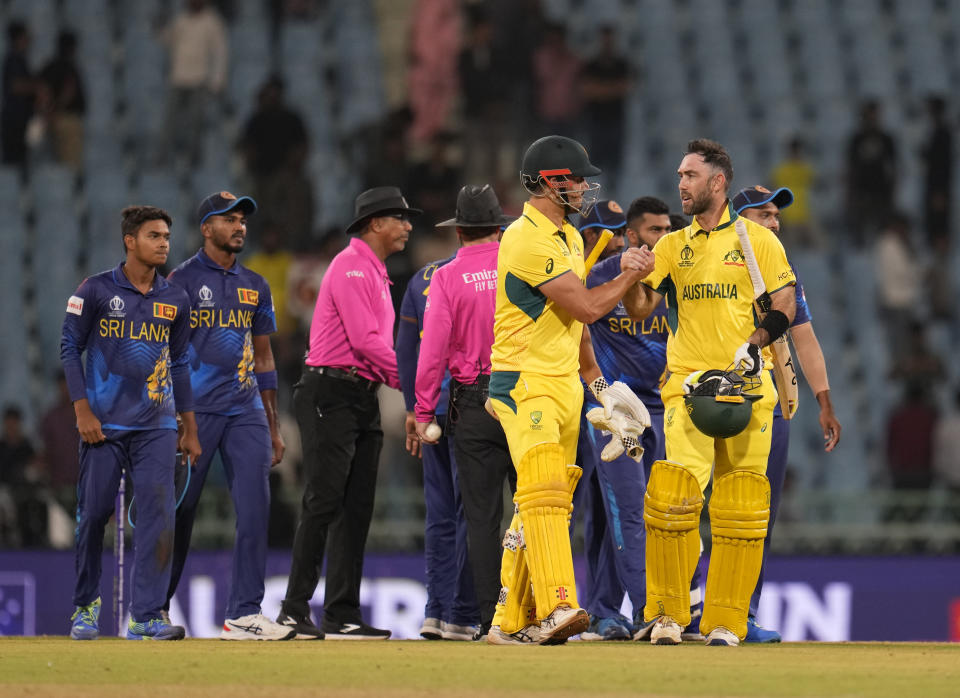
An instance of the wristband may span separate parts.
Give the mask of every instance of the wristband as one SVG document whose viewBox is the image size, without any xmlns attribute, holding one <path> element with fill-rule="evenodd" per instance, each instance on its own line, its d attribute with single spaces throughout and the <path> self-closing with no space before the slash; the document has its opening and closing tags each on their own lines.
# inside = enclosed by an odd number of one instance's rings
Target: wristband
<svg viewBox="0 0 960 698">
<path fill-rule="evenodd" d="M 276 370 L 270 370 L 272 371 L 259 372 L 255 373 L 259 391 L 273 390 L 277 390 L 278 386 L 278 375 Z"/>
<path fill-rule="evenodd" d="M 771 344 L 782 336 L 786 332 L 789 327 L 789 321 L 787 317 L 783 312 L 775 309 L 768 311 L 758 327 L 767 331 L 769 336 L 769 344 Z"/>
<path fill-rule="evenodd" d="M 600 376 L 593 381 L 588 386 L 595 397 L 599 398 L 599 394 L 608 387 L 609 387 L 604 377 Z"/>
</svg>

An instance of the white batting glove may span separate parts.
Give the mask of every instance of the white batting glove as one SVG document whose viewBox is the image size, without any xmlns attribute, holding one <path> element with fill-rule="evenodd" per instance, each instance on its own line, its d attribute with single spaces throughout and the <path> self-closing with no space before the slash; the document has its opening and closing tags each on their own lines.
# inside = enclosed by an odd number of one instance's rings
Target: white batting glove
<svg viewBox="0 0 960 698">
<path fill-rule="evenodd" d="M 619 380 L 608 386 L 602 377 L 592 382 L 590 387 L 597 399 L 603 407 L 605 416 L 608 420 L 615 412 L 619 412 L 629 419 L 641 425 L 641 430 L 650 426 L 651 422 L 648 411 L 642 402 L 628 386 Z"/>
<path fill-rule="evenodd" d="M 604 433 L 612 434 L 612 438 L 601 452 L 601 460 L 608 462 L 616 459 L 625 452 L 637 462 L 641 461 L 645 449 L 638 443 L 643 430 L 643 426 L 617 411 L 607 419 L 603 408 L 598 407 L 590 410 L 585 415 L 588 421 L 597 429 Z"/>
<path fill-rule="evenodd" d="M 754 377 L 758 375 L 763 368 L 764 363 L 762 357 L 760 347 L 755 344 L 745 342 L 737 351 L 734 357 L 733 361 L 735 369 L 742 369 L 745 376 Z"/>
</svg>

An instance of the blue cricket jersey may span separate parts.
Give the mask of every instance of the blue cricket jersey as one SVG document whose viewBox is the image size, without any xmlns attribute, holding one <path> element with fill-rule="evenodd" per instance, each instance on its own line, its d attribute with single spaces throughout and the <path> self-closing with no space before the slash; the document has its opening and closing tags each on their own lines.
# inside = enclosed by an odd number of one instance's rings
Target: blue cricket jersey
<svg viewBox="0 0 960 698">
<path fill-rule="evenodd" d="M 413 411 L 416 403 L 415 390 L 419 344 L 423 331 L 423 320 L 430 282 L 435 271 L 455 259 L 455 255 L 445 259 L 431 262 L 417 272 L 409 281 L 401 305 L 400 312 L 401 318 L 396 343 L 399 377 L 407 411 Z M 450 374 L 447 370 L 441 385 L 441 390 L 434 413 L 437 416 L 446 414 L 448 405 Z M 403 317 L 416 319 L 416 330 L 412 331 L 412 324 Z"/>
<path fill-rule="evenodd" d="M 179 266 L 169 276 L 170 282 L 184 289 L 189 299 L 190 323 L 189 366 L 196 411 L 227 416 L 239 414 L 251 409 L 264 409 L 254 371 L 253 336 L 268 335 L 276 331 L 275 315 L 269 286 L 263 277 L 235 262 L 231 268 L 225 269 L 208 257 L 202 249 Z"/>
<path fill-rule="evenodd" d="M 187 360 L 189 333 L 189 304 L 185 292 L 157 274 L 152 288 L 144 295 L 127 279 L 122 263 L 115 268 L 87 278 L 68 300 L 61 341 L 61 356 L 71 401 L 87 398 L 103 429 L 127 430 L 176 429 L 176 412 L 193 411 L 193 403 Z M 85 371 L 80 357 L 87 353 Z"/>
<path fill-rule="evenodd" d="M 631 388 L 651 412 L 662 412 L 663 404 L 660 395 L 660 381 L 666 366 L 666 346 L 668 331 L 665 302 L 661 302 L 649 317 L 641 322 L 630 319 L 621 301 L 607 314 L 589 327 L 598 365 L 607 381 L 620 380 Z M 599 262 L 594 266 L 587 278 L 586 285 L 590 288 L 603 284 L 619 275 L 621 255 L 617 254 Z"/>
</svg>

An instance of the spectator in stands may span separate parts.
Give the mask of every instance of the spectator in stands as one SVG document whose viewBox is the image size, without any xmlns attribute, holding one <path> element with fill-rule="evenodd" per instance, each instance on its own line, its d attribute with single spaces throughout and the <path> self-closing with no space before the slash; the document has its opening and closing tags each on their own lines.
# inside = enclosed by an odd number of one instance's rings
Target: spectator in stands
<svg viewBox="0 0 960 698">
<path fill-rule="evenodd" d="M 8 46 L 3 65 L 2 88 L 2 108 L 0 108 L 0 147 L 2 147 L 2 160 L 4 164 L 25 167 L 27 160 L 27 147 L 26 136 L 27 126 L 33 114 L 36 91 L 36 84 L 28 63 L 28 54 L 31 38 L 26 25 L 22 22 L 15 20 L 7 24 L 7 36 Z"/>
<path fill-rule="evenodd" d="M 289 363 L 296 353 L 292 346 L 292 341 L 296 327 L 295 322 L 288 309 L 288 291 L 287 287 L 289 272 L 295 256 L 283 244 L 284 237 L 282 228 L 276 220 L 268 219 L 262 224 L 259 236 L 259 250 L 247 258 L 246 266 L 265 278 L 271 290 L 277 330 L 271 338 L 278 371 Z"/>
<path fill-rule="evenodd" d="M 788 143 L 786 156 L 772 171 L 771 178 L 775 188 L 785 187 L 793 191 L 795 196 L 793 205 L 781 211 L 781 222 L 785 225 L 780 235 L 785 247 L 792 250 L 795 246 L 810 247 L 820 247 L 823 243 L 822 232 L 810 209 L 810 202 L 815 201 L 813 192 L 816 176 L 813 165 L 807 156 L 805 141 L 796 135 Z"/>
<path fill-rule="evenodd" d="M 956 495 L 960 495 L 960 389 L 954 394 L 953 402 L 948 412 L 939 419 L 934 430 L 933 451 L 933 469 L 938 481 Z M 960 510 L 955 512 L 955 517 L 960 517 Z"/>
<path fill-rule="evenodd" d="M 161 161 L 170 155 L 187 158 L 191 167 L 200 162 L 210 101 L 222 95 L 226 82 L 229 55 L 227 31 L 223 19 L 215 9 L 207 6 L 206 0 L 187 0 L 185 9 L 176 15 L 171 22 L 162 32 L 161 39 L 169 49 L 168 95 L 165 128 L 160 156 Z"/>
<path fill-rule="evenodd" d="M 547 27 L 543 41 L 533 54 L 533 72 L 537 97 L 536 110 L 541 130 L 558 135 L 575 136 L 576 121 L 580 114 L 581 108 L 580 96 L 578 90 L 580 74 L 582 68 L 580 60 L 567 44 L 565 29 L 562 25 L 554 24 Z"/>
<path fill-rule="evenodd" d="M 910 240 L 910 223 L 908 218 L 900 212 L 893 212 L 875 246 L 875 277 L 879 295 L 879 305 L 883 321 L 889 338 L 888 345 L 895 361 L 902 356 L 906 348 L 910 324 L 920 301 L 923 278 L 923 269 L 913 252 Z"/>
<path fill-rule="evenodd" d="M 935 96 L 928 99 L 927 108 L 931 123 L 931 130 L 922 152 L 925 170 L 924 191 L 924 223 L 926 234 L 934 245 L 941 238 L 950 238 L 950 216 L 952 188 L 953 153 L 952 146 L 954 126 L 948 121 L 946 101 L 941 97 Z"/>
<path fill-rule="evenodd" d="M 583 71 L 582 94 L 590 147 L 590 157 L 603 171 L 610 181 L 617 181 L 624 141 L 624 127 L 626 100 L 630 87 L 630 69 L 627 60 L 617 49 L 615 28 L 611 26 L 605 26 L 600 29 L 600 51 L 585 64 Z"/>
<path fill-rule="evenodd" d="M 61 498 L 68 497 L 72 501 L 75 497 L 75 491 L 79 468 L 79 443 L 77 435 L 75 410 L 69 396 L 66 380 L 61 370 L 57 377 L 57 402 L 42 416 L 40 424 L 40 433 L 42 449 L 42 461 L 44 469 L 44 479 Z"/>
<path fill-rule="evenodd" d="M 2 431 L 0 435 L 0 487 L 6 491 L 15 508 L 15 518 L 17 525 L 15 540 L 20 546 L 33 547 L 44 545 L 46 541 L 47 526 L 45 494 L 40 488 L 34 462 L 35 450 L 24 430 L 23 415 L 20 407 L 9 405 L 4 409 Z M 2 498 L 7 501 L 7 494 Z"/>
<path fill-rule="evenodd" d="M 305 251 L 309 246 L 314 214 L 312 185 L 305 171 L 309 147 L 308 135 L 302 116 L 285 102 L 285 84 L 281 76 L 275 75 L 269 78 L 259 91 L 257 108 L 244 126 L 239 144 L 247 173 L 251 176 L 253 194 L 263 210 L 267 212 L 285 235 L 284 245 L 298 251 Z"/>
<path fill-rule="evenodd" d="M 945 370 L 942 360 L 929 348 L 926 337 L 926 325 L 916 320 L 912 320 L 907 327 L 903 353 L 895 361 L 892 377 L 906 384 L 920 386 L 926 394 L 931 394 L 942 381 Z"/>
<path fill-rule="evenodd" d="M 410 140 L 417 144 L 429 142 L 433 135 L 445 127 L 457 90 L 457 60 L 460 53 L 460 12 L 458 0 L 416 0 L 412 15 L 413 19 L 410 36 L 409 97 L 413 118 L 410 130 Z"/>
<path fill-rule="evenodd" d="M 882 128 L 880 120 L 880 106 L 877 101 L 869 100 L 861 104 L 859 128 L 850 137 L 847 147 L 847 212 L 849 216 L 847 223 L 854 244 L 859 247 L 864 245 L 868 235 L 872 235 L 886 223 L 891 212 L 895 194 L 896 160 L 896 147 L 892 136 Z"/>
<path fill-rule="evenodd" d="M 480 181 L 492 179 L 499 174 L 499 156 L 504 144 L 509 93 L 504 91 L 504 86 L 513 67 L 504 60 L 504 54 L 497 51 L 494 42 L 494 27 L 484 7 L 474 4 L 468 8 L 469 31 L 465 45 L 459 59 L 459 76 L 462 99 L 464 130 L 464 155 L 465 177 L 467 181 Z"/>
<path fill-rule="evenodd" d="M 890 416 L 887 428 L 887 462 L 894 489 L 906 489 L 923 490 L 928 489 L 932 481 L 933 434 L 937 419 L 937 412 L 930 402 L 927 392 L 922 384 L 913 382 L 906 385 L 904 399 Z"/>
<path fill-rule="evenodd" d="M 35 450 L 24 432 L 23 413 L 19 407 L 9 404 L 5 409 L 3 415 L 2 433 L 0 433 L 0 484 L 13 485 L 22 485 L 30 479 L 28 472 L 35 455 Z"/>
<path fill-rule="evenodd" d="M 411 199 L 416 200 L 424 212 L 417 222 L 417 227 L 437 237 L 448 239 L 448 235 L 436 235 L 433 225 L 442 220 L 447 212 L 455 207 L 462 177 L 460 168 L 453 164 L 450 149 L 455 137 L 447 132 L 438 132 L 431 139 L 430 150 L 427 159 L 413 166 L 408 172 L 406 178 Z"/>
<path fill-rule="evenodd" d="M 52 137 L 55 155 L 58 161 L 75 169 L 79 169 L 83 161 L 84 132 L 83 121 L 86 105 L 83 81 L 76 58 L 77 36 L 71 31 L 60 31 L 58 38 L 56 56 L 41 70 L 39 85 L 39 104 Z"/>
</svg>

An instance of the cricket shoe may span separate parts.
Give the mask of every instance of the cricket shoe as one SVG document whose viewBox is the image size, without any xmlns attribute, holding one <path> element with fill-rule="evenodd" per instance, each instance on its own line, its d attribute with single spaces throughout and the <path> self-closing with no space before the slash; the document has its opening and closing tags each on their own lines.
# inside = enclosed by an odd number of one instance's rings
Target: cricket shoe
<svg viewBox="0 0 960 698">
<path fill-rule="evenodd" d="M 101 600 L 99 597 L 91 603 L 85 606 L 77 607 L 71 618 L 72 624 L 70 633 L 70 637 L 75 640 L 94 640 L 98 638 L 99 634 L 99 627 L 98 622 L 101 609 Z"/>
<path fill-rule="evenodd" d="M 225 620 L 220 636 L 221 640 L 281 641 L 293 639 L 297 635 L 297 631 L 290 627 L 273 622 L 263 615 L 258 613 Z"/>
<path fill-rule="evenodd" d="M 442 639 L 454 641 L 471 641 L 479 630 L 479 625 L 461 625 L 452 623 L 442 622 Z"/>
<path fill-rule="evenodd" d="M 541 629 L 539 625 L 533 624 L 529 624 L 515 633 L 507 633 L 501 630 L 500 626 L 495 625 L 490 628 L 486 636 L 486 640 L 487 644 L 498 645 L 523 645 L 534 646 L 540 644 L 541 636 Z"/>
<path fill-rule="evenodd" d="M 654 619 L 649 630 L 650 643 L 656 645 L 679 645 L 682 641 L 682 627 L 672 618 L 665 615 L 661 615 Z"/>
<path fill-rule="evenodd" d="M 590 625 L 588 629 L 581 633 L 580 639 L 584 641 L 616 641 L 629 640 L 631 637 L 631 632 L 628 628 L 626 619 L 619 617 L 600 618 L 594 615 L 590 615 Z"/>
<path fill-rule="evenodd" d="M 488 624 L 483 624 L 478 627 L 477 631 L 472 639 L 475 642 L 481 642 L 485 643 L 487 641 L 487 637 L 491 629 L 491 624 L 487 623 Z"/>
<path fill-rule="evenodd" d="M 297 640 L 323 640 L 325 636 L 323 632 L 315 625 L 309 616 L 299 616 L 282 612 L 277 617 L 277 624 L 293 629 L 295 634 L 292 639 Z"/>
<path fill-rule="evenodd" d="M 420 636 L 427 640 L 439 640 L 443 639 L 443 627 L 444 623 L 440 619 L 431 617 L 426 617 L 419 631 Z"/>
<path fill-rule="evenodd" d="M 128 623 L 126 639 L 131 640 L 163 640 L 172 641 L 185 639 L 185 629 L 181 626 L 172 625 L 166 622 L 161 618 L 155 618 L 145 622 L 136 622 L 131 618 Z"/>
<path fill-rule="evenodd" d="M 563 644 L 570 637 L 581 633 L 589 628 L 590 622 L 589 616 L 583 608 L 574 608 L 565 604 L 558 606 L 544 619 L 540 623 L 540 644 L 545 645 Z"/>
<path fill-rule="evenodd" d="M 705 644 L 709 646 L 738 646 L 740 643 L 738 636 L 728 629 L 722 626 L 718 626 L 711 631 L 706 635 Z"/>
<path fill-rule="evenodd" d="M 765 629 L 758 625 L 756 618 L 751 616 L 747 621 L 747 633 L 743 641 L 746 643 L 780 643 L 782 640 L 781 635 L 776 631 Z"/>
<path fill-rule="evenodd" d="M 330 622 L 323 620 L 323 631 L 327 640 L 385 640 L 390 638 L 391 634 L 391 630 L 379 629 L 371 626 L 361 621 L 358 623 L 342 623 Z"/>
</svg>

